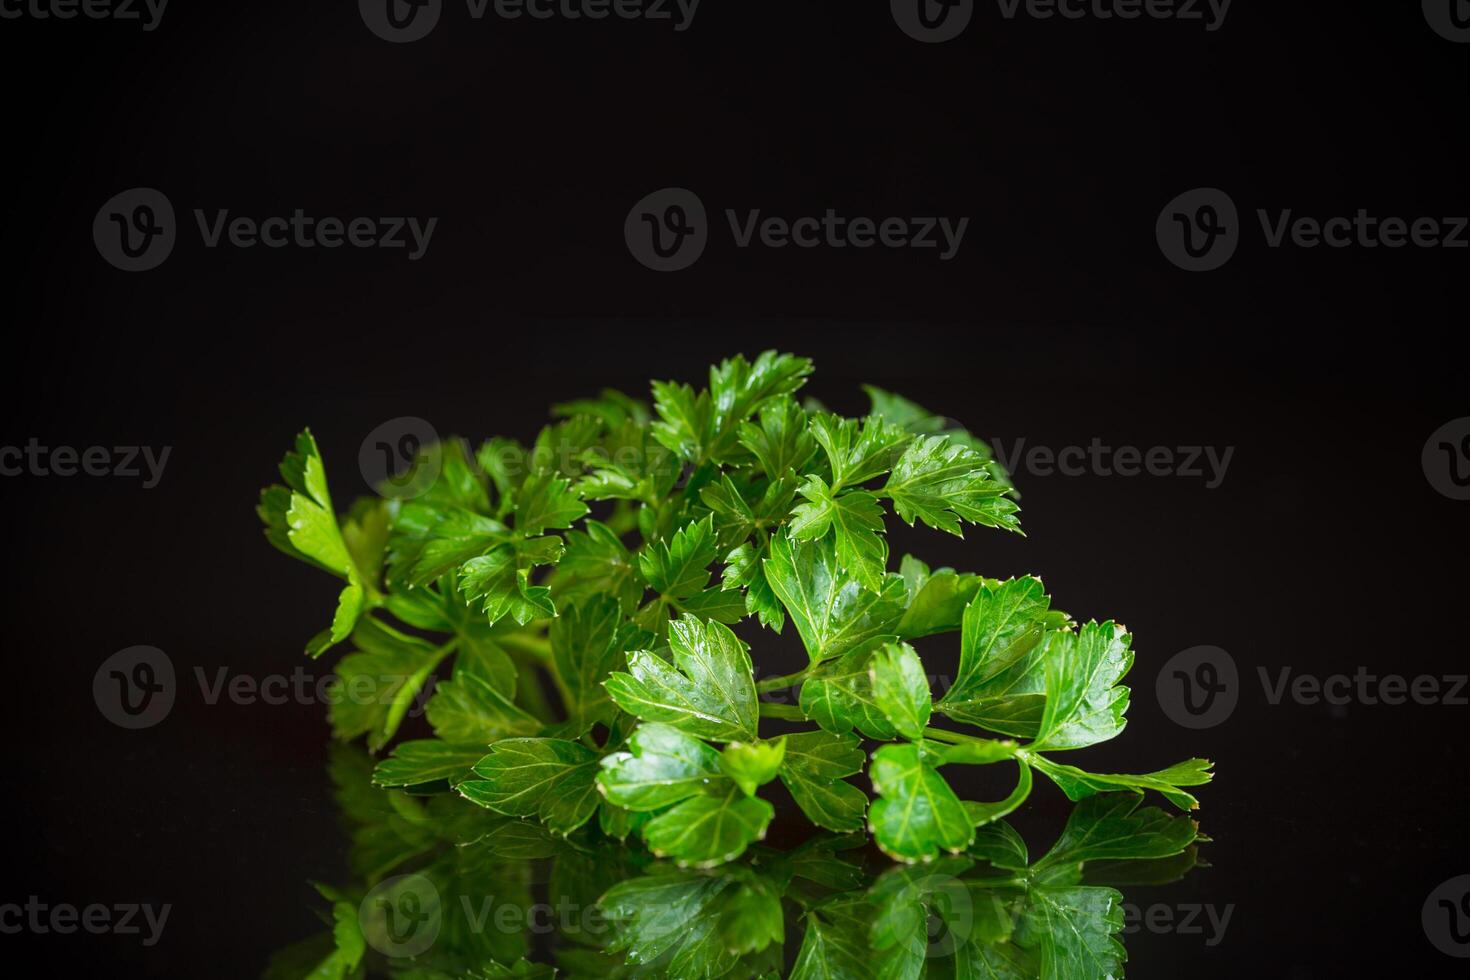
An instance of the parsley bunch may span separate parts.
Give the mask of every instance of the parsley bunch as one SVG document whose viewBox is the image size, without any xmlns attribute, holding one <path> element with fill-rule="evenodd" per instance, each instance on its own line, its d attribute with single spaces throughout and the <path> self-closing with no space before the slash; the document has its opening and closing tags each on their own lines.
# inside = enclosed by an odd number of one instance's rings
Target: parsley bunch
<svg viewBox="0 0 1470 980">
<path fill-rule="evenodd" d="M 652 408 L 617 392 L 563 405 L 530 447 L 497 437 L 473 448 L 458 438 L 419 449 L 412 469 L 338 516 L 316 442 L 303 432 L 258 508 L 272 544 L 345 580 L 331 623 L 306 648 L 314 656 L 347 641 L 353 649 L 337 663 L 331 721 L 335 735 L 383 749 L 422 696 L 435 738 L 400 742 L 373 774 L 378 786 L 454 792 L 500 815 L 533 819 L 565 836 L 594 821 L 606 836 L 641 838 L 652 852 L 686 866 L 710 867 L 736 858 L 763 836 L 774 812 L 760 787 L 780 779 L 811 823 L 838 833 L 868 828 L 884 853 L 908 863 L 967 850 L 978 832 L 1023 804 L 1039 771 L 1076 802 L 1106 791 L 1156 792 L 1183 810 L 1198 804 L 1186 789 L 1210 781 L 1210 762 L 1194 759 L 1145 775 L 1093 774 L 1056 758 L 1120 734 L 1130 692 L 1121 682 L 1134 661 L 1130 634 L 1113 622 L 1078 624 L 1055 608 L 1037 577 L 996 580 L 903 558 L 894 572 L 884 531 L 887 515 L 959 536 L 966 524 L 1018 532 L 1015 492 L 984 443 L 901 397 L 870 387 L 871 414 L 846 419 L 795 397 L 813 370 L 806 358 L 766 351 L 752 361 L 736 356 L 711 369 L 707 388 L 655 381 Z M 750 620 L 747 636 L 783 631 L 790 619 L 810 660 L 798 674 L 758 682 L 748 644 L 729 627 Z M 1013 764 L 1016 789 L 1000 801 L 961 801 L 941 771 L 942 767 Z M 958 676 L 937 701 L 912 640 L 958 633 Z M 762 718 L 802 722 L 806 729 L 763 738 Z M 761 702 L 760 693 L 800 687 L 796 705 Z M 866 769 L 876 800 L 850 780 Z M 982 736 L 936 724 L 940 719 L 989 733 Z M 867 756 L 862 740 L 883 743 Z"/>
</svg>

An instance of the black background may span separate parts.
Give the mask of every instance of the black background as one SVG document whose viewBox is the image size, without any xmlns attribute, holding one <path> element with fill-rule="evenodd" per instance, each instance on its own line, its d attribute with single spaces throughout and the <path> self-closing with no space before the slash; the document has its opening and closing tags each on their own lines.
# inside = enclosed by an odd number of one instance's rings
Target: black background
<svg viewBox="0 0 1470 980">
<path fill-rule="evenodd" d="M 862 411 L 861 381 L 895 389 L 1005 445 L 1234 446 L 1226 480 L 1018 475 L 1028 536 L 903 534 L 928 559 L 1001 576 L 1034 570 L 1073 615 L 1119 618 L 1138 638 L 1127 734 L 1074 760 L 1098 771 L 1153 769 L 1190 754 L 1216 759 L 1219 778 L 1201 793 L 1212 867 L 1149 900 L 1235 905 L 1225 942 L 1143 933 L 1128 939 L 1132 977 L 1452 975 L 1459 964 L 1428 946 L 1418 916 L 1431 888 L 1470 869 L 1465 836 L 1464 707 L 1269 706 L 1255 671 L 1463 673 L 1467 507 L 1433 491 L 1419 464 L 1425 438 L 1465 410 L 1464 251 L 1266 248 L 1254 209 L 1409 217 L 1466 215 L 1463 100 L 1470 48 L 1436 37 L 1414 3 L 1358 9 L 1236 0 L 1221 31 L 1176 21 L 1007 21 L 988 3 L 958 40 L 925 46 L 900 33 L 883 3 L 704 2 L 688 32 L 645 21 L 473 21 L 453 2 L 427 40 L 391 46 L 367 32 L 353 4 L 175 3 L 155 33 L 117 22 L 0 20 L 6 127 L 4 444 L 172 446 L 160 486 L 113 478 L 7 477 L 4 805 L 10 817 L 0 901 L 173 903 L 162 943 L 148 950 L 129 937 L 0 936 L 0 949 L 113 976 L 255 976 L 272 950 L 315 931 L 307 881 L 341 878 L 342 847 L 324 768 L 328 734 L 322 706 L 207 706 L 190 683 L 165 724 L 127 733 L 100 718 L 89 695 L 93 670 L 112 651 L 143 643 L 165 649 L 182 672 L 288 673 L 332 606 L 333 583 L 266 548 L 251 507 L 299 427 L 317 432 L 339 500 L 364 490 L 354 462 L 364 434 L 387 419 L 420 415 L 448 433 L 532 437 L 550 402 L 667 377 L 698 381 L 712 359 L 776 346 L 817 359 L 811 392 L 838 410 Z M 972 219 L 959 256 L 944 263 L 931 251 L 736 248 L 722 222 L 725 207 L 795 218 L 833 208 L 846 215 L 942 215 Z M 203 248 L 192 208 L 263 217 L 300 208 L 318 216 L 439 216 L 429 253 Z M 1152 229 L 1164 202 L 1198 185 L 1228 190 L 1248 227 L 1238 254 L 1219 272 L 1187 275 L 1161 256 Z M 630 258 L 621 226 L 635 200 L 672 184 L 697 191 L 715 222 L 710 248 L 691 270 L 660 276 Z M 132 276 L 102 262 L 89 233 L 100 204 L 134 185 L 163 189 L 186 227 L 167 264 Z M 1225 647 L 1241 666 L 1245 693 L 1229 723 L 1198 733 L 1171 724 L 1152 695 L 1158 665 L 1197 643 Z M 1022 829 L 1043 845 L 1067 812 L 1054 787 L 1039 784 Z M 767 673 L 791 664 L 789 643 L 755 655 Z"/>
</svg>

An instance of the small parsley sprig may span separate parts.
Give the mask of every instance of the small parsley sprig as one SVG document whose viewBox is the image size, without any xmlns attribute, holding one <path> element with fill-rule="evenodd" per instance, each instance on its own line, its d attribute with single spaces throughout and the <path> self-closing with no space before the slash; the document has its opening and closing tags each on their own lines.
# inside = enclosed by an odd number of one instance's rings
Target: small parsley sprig
<svg viewBox="0 0 1470 980">
<path fill-rule="evenodd" d="M 655 381 L 652 408 L 617 392 L 563 405 L 530 447 L 499 437 L 474 448 L 458 438 L 423 448 L 414 462 L 428 489 L 407 500 L 386 493 L 335 513 L 316 441 L 306 431 L 280 467 L 284 483 L 264 490 L 258 511 L 274 546 L 345 581 L 330 625 L 306 645 L 312 657 L 348 641 L 353 649 L 338 661 L 330 717 L 335 735 L 383 750 L 421 697 L 436 738 L 399 742 L 374 773 L 379 787 L 451 791 L 498 814 L 537 820 L 563 836 L 590 825 L 619 840 L 636 834 L 654 853 L 686 866 L 709 867 L 734 859 L 763 836 L 775 812 L 760 788 L 780 780 L 812 824 L 837 833 L 868 829 L 883 852 L 908 863 L 969 849 L 977 834 L 1023 804 L 1039 771 L 1076 802 L 1109 791 L 1155 792 L 1183 810 L 1198 806 L 1188 789 L 1210 781 L 1210 763 L 1196 758 L 1144 775 L 1095 774 L 1059 761 L 1061 754 L 1112 739 L 1125 727 L 1132 636 L 1114 621 L 1078 623 L 1053 607 L 1039 578 L 989 579 L 903 557 L 893 571 L 885 530 L 889 516 L 961 537 L 967 524 L 1019 533 L 1014 489 L 984 442 L 897 395 L 869 387 L 872 409 L 863 419 L 841 417 L 795 397 L 813 370 L 808 359 L 766 351 L 751 361 L 737 355 L 711 369 L 707 387 Z M 810 660 L 800 673 L 757 681 L 749 645 L 732 631 L 781 633 L 790 619 Z M 1000 801 L 961 801 L 941 771 L 948 766 L 1013 764 L 1016 788 Z M 958 633 L 959 670 L 938 700 L 912 640 Z M 805 730 L 763 737 L 763 717 L 805 723 Z M 762 702 L 762 692 L 799 688 L 795 705 Z M 850 780 L 865 770 L 876 800 Z"/>
</svg>

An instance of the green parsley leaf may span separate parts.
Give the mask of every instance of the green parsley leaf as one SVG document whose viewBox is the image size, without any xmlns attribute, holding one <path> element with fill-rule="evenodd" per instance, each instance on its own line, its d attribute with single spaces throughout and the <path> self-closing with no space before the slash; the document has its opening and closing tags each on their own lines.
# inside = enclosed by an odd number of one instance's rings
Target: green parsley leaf
<svg viewBox="0 0 1470 980">
<path fill-rule="evenodd" d="M 818 666 L 808 674 L 801 687 L 800 701 L 801 712 L 834 735 L 846 735 L 854 729 L 871 739 L 886 742 L 898 736 L 898 731 L 883 711 L 873 690 L 873 660 L 890 638 L 877 636 L 870 641 Z"/>
<path fill-rule="evenodd" d="M 869 980 L 873 975 L 867 932 L 871 913 L 868 901 L 862 896 L 836 895 L 809 908 L 806 912 L 804 937 L 789 980 Z"/>
<path fill-rule="evenodd" d="M 874 659 L 891 638 L 879 636 L 833 660 L 828 660 L 809 672 L 799 692 L 799 709 L 828 732 L 841 735 L 856 729 L 867 737 L 881 741 L 894 740 L 898 731 L 879 704 L 872 685 Z"/>
<path fill-rule="evenodd" d="M 1048 852 L 1031 868 L 1033 876 L 1044 878 L 1049 871 L 1074 871 L 1083 862 L 1102 860 L 1151 860 L 1180 854 L 1198 839 L 1198 826 L 1187 817 L 1171 815 L 1154 807 L 1140 808 L 1141 796 L 1123 793 L 1097 796 L 1084 800 L 1073 810 L 1061 835 Z"/>
<path fill-rule="evenodd" d="M 656 856 L 673 858 L 680 866 L 711 867 L 735 859 L 752 843 L 763 838 L 774 813 L 772 805 L 765 800 L 745 795 L 736 787 L 731 787 L 724 795 L 695 795 L 654 818 L 641 828 L 643 839 Z"/>
<path fill-rule="evenodd" d="M 943 777 L 935 769 L 925 748 L 919 744 L 896 744 L 882 747 L 873 754 L 869 775 L 880 798 L 873 803 L 869 812 L 869 826 L 879 847 L 892 857 L 907 862 L 932 860 L 941 850 L 960 852 L 974 840 L 974 828 L 965 808 Z"/>
<path fill-rule="evenodd" d="M 566 552 L 557 568 L 552 587 L 555 596 L 577 599 L 592 595 L 605 594 L 616 598 L 625 614 L 635 609 L 644 590 L 633 555 L 611 529 L 603 523 L 590 519 L 584 522 L 585 531 L 571 531 L 566 536 Z"/>
<path fill-rule="evenodd" d="M 365 618 L 351 636 L 356 650 L 338 662 L 329 693 L 330 717 L 335 735 L 344 740 L 367 734 L 369 748 L 376 751 L 391 739 L 433 670 L 448 651 L 447 647 L 437 649 L 425 641 L 403 635 Z"/>
<path fill-rule="evenodd" d="M 1031 738 L 1039 730 L 1046 689 L 1040 643 L 1048 628 L 1049 600 L 1040 579 L 1028 576 L 993 585 L 984 583 L 964 613 L 959 670 L 954 684 L 941 700 L 939 708 L 952 718 L 1005 734 Z"/>
<path fill-rule="evenodd" d="M 907 603 L 903 616 L 896 628 L 897 634 L 907 640 L 960 629 L 965 607 L 975 598 L 983 579 L 973 574 L 960 575 L 950 568 L 941 568 L 932 572 L 925 563 L 909 555 L 904 555 L 899 570 L 905 584 Z"/>
<path fill-rule="evenodd" d="M 596 781 L 599 759 L 597 754 L 579 743 L 553 738 L 514 738 L 498 741 L 474 767 L 475 778 L 459 783 L 456 790 L 467 799 L 496 812 L 512 817 L 537 817 L 553 832 L 566 835 L 591 819 L 599 802 Z"/>
<path fill-rule="evenodd" d="M 827 413 L 812 418 L 812 435 L 826 453 L 831 469 L 833 490 L 858 486 L 887 472 L 900 457 L 911 436 L 902 429 L 888 423 L 879 416 L 869 416 L 866 420 L 846 419 Z"/>
<path fill-rule="evenodd" d="M 507 616 L 520 625 L 525 625 L 535 619 L 555 617 L 556 613 L 549 587 L 530 584 L 530 565 L 537 563 L 535 557 L 529 557 L 518 544 L 508 543 L 493 548 L 488 554 L 468 560 L 461 566 L 459 588 L 468 603 L 479 603 L 492 624 Z"/>
<path fill-rule="evenodd" d="M 667 723 L 699 737 L 750 741 L 756 739 L 758 707 L 751 663 L 747 648 L 725 625 L 686 616 L 670 625 L 670 641 L 673 665 L 648 650 L 628 653 L 628 673 L 614 672 L 605 684 L 610 697 L 624 710 L 644 720 Z"/>
<path fill-rule="evenodd" d="M 474 742 L 487 743 L 500 737 L 536 735 L 544 727 L 541 721 L 512 702 L 509 697 L 478 672 L 458 663 L 453 679 L 438 685 L 426 708 L 428 719 L 439 738 L 451 742 Z"/>
<path fill-rule="evenodd" d="M 1190 759 L 1160 771 L 1139 775 L 1089 773 L 1075 767 L 1056 763 L 1035 754 L 1027 757 L 1033 766 L 1053 780 L 1072 801 L 1079 801 L 1099 793 L 1117 790 L 1131 790 L 1140 794 L 1148 790 L 1156 791 L 1182 810 L 1198 809 L 1198 799 L 1181 788 L 1208 784 L 1213 777 L 1211 761 L 1201 759 Z"/>
<path fill-rule="evenodd" d="M 1021 947 L 1037 950 L 1041 977 L 1113 977 L 1121 975 L 1126 953 L 1116 937 L 1123 927 L 1122 894 L 1111 888 L 1075 886 L 1069 887 L 1032 889 L 1018 926 L 1016 941 Z"/>
<path fill-rule="evenodd" d="M 912 526 L 918 518 L 931 527 L 962 537 L 960 520 L 1019 532 L 1019 522 L 1014 515 L 1020 508 L 1004 495 L 1006 487 L 991 480 L 987 461 L 979 454 L 942 436 L 921 436 L 913 442 L 894 466 L 882 492 L 892 500 L 899 516 Z"/>
<path fill-rule="evenodd" d="M 317 657 L 331 646 L 344 640 L 350 635 L 365 607 L 375 575 L 365 577 L 353 557 L 334 513 L 321 455 L 311 431 L 305 430 L 297 437 L 295 451 L 286 455 L 279 468 L 287 486 L 274 486 L 263 491 L 257 511 L 266 526 L 266 536 L 270 542 L 285 553 L 317 565 L 345 579 L 347 584 L 340 594 L 331 626 L 308 644 L 308 653 Z"/>
<path fill-rule="evenodd" d="M 466 777 L 474 766 L 485 754 L 485 746 L 481 744 L 455 744 L 434 739 L 424 739 L 399 743 L 389 758 L 384 760 L 374 769 L 372 779 L 374 785 L 384 787 L 410 787 L 444 781 L 452 786 Z"/>
<path fill-rule="evenodd" d="M 868 803 L 867 794 L 844 779 L 860 772 L 865 761 L 858 737 L 851 734 L 839 735 L 824 731 L 796 733 L 785 736 L 785 751 L 780 770 L 780 778 L 804 814 L 815 824 L 828 830 L 843 833 L 861 830 Z"/>
<path fill-rule="evenodd" d="M 623 628 L 618 601 L 610 596 L 598 594 L 563 608 L 561 616 L 553 622 L 549 632 L 554 664 L 563 684 L 567 702 L 565 706 L 578 736 L 598 723 L 610 723 L 616 710 L 602 684 L 612 672 L 626 667 L 622 641 L 631 628 Z"/>
<path fill-rule="evenodd" d="M 759 424 L 748 422 L 741 424 L 739 431 L 739 443 L 755 456 L 762 472 L 773 481 L 791 472 L 800 473 L 818 451 L 818 446 L 810 431 L 808 415 L 792 397 L 781 396 L 768 401 L 760 411 Z"/>
<path fill-rule="evenodd" d="M 933 703 L 923 665 L 913 647 L 906 643 L 889 643 L 874 652 L 869 670 L 874 702 L 900 735 L 912 741 L 921 739 L 930 717 Z"/>
<path fill-rule="evenodd" d="M 1120 625 L 1087 623 L 1077 633 L 1058 631 L 1049 634 L 1042 655 L 1045 665 L 1046 703 L 1032 750 L 1074 749 L 1110 739 L 1123 731 L 1130 692 L 1119 683 L 1132 665 L 1131 637 Z"/>
<path fill-rule="evenodd" d="M 831 536 L 810 542 L 794 542 L 779 534 L 770 540 L 770 557 L 762 563 L 770 586 L 790 614 L 802 638 L 810 660 L 814 664 L 836 657 L 876 636 L 890 634 L 904 611 L 904 583 L 898 575 L 887 575 L 878 591 L 869 590 L 837 561 L 835 546 Z"/>
<path fill-rule="evenodd" d="M 636 812 L 656 811 L 706 791 L 711 784 L 724 781 L 720 766 L 720 754 L 707 744 L 679 730 L 663 724 L 647 723 L 638 727 L 628 741 L 628 751 L 616 752 L 603 758 L 597 780 L 605 797 L 619 807 Z"/>
<path fill-rule="evenodd" d="M 813 541 L 826 535 L 830 529 L 835 536 L 837 562 L 871 591 L 878 592 L 884 587 L 888 548 L 884 535 L 883 511 L 875 495 L 857 489 L 836 496 L 818 475 L 810 475 L 797 491 L 808 501 L 792 510 L 789 530 L 793 539 L 800 542 Z"/>
<path fill-rule="evenodd" d="M 706 980 L 727 975 L 737 964 L 740 957 L 726 949 L 716 930 L 721 899 L 734 886 L 731 879 L 721 876 L 704 876 L 660 865 L 647 875 L 618 884 L 603 895 L 598 904 L 614 924 L 614 933 L 607 949 L 624 955 L 634 975 L 695 980 Z"/>
<path fill-rule="evenodd" d="M 721 753 L 720 762 L 721 770 L 748 796 L 754 796 L 758 787 L 775 779 L 782 765 L 786 745 L 784 737 L 773 740 L 749 743 L 730 742 Z"/>
</svg>

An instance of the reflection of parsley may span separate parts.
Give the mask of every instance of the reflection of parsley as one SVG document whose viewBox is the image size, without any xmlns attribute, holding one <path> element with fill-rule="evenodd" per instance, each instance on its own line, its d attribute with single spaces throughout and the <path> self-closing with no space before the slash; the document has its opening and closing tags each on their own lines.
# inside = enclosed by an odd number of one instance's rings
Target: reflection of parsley
<svg viewBox="0 0 1470 980">
<path fill-rule="evenodd" d="M 275 955 L 266 980 L 307 976 L 338 980 L 378 974 L 376 966 L 400 977 L 550 980 L 554 977 L 642 977 L 670 980 L 788 976 L 794 980 L 867 980 L 874 977 L 984 977 L 1005 980 L 1089 980 L 1123 974 L 1121 885 L 1167 885 L 1198 867 L 1202 836 L 1191 818 L 1146 806 L 1132 792 L 1097 795 L 1076 804 L 1059 836 L 1039 858 L 1005 819 L 984 825 L 964 852 L 913 866 L 870 862 L 860 834 L 817 834 L 790 849 L 753 844 L 742 858 L 705 869 L 652 861 L 621 844 L 627 823 L 603 824 L 604 834 L 558 830 L 598 806 L 596 752 L 570 741 L 513 738 L 501 740 L 479 768 L 519 772 L 509 781 L 471 780 L 460 785 L 464 796 L 540 819 L 522 820 L 492 812 L 445 793 L 426 798 L 367 788 L 369 761 L 343 748 L 333 754 L 338 800 L 352 830 L 351 866 L 366 883 L 318 890 L 332 907 L 321 916 L 330 930 Z M 700 781 L 723 768 L 737 783 L 802 754 L 815 767 L 861 765 L 862 752 L 823 732 L 797 734 L 724 753 L 665 724 L 647 723 L 629 738 L 630 759 L 608 795 L 661 822 L 644 836 L 699 835 L 718 850 L 721 840 L 738 840 L 743 820 L 762 813 L 766 804 L 727 784 L 720 795 L 700 792 Z M 567 912 L 539 918 L 550 942 L 533 948 L 524 929 L 442 928 L 436 942 L 405 973 L 366 949 L 357 913 L 369 885 L 391 874 L 475 923 L 492 910 L 497 923 L 537 922 L 533 908 Z"/>
<path fill-rule="evenodd" d="M 961 536 L 967 524 L 1019 532 L 1015 492 L 985 443 L 901 397 L 871 387 L 872 411 L 863 419 L 841 418 L 795 398 L 813 368 L 807 359 L 767 351 L 752 361 L 736 356 L 711 369 L 708 386 L 655 382 L 651 409 L 617 392 L 565 404 L 529 449 L 498 438 L 474 451 L 460 439 L 430 448 L 441 466 L 436 483 L 411 501 L 362 500 L 343 517 L 334 512 L 317 443 L 305 432 L 280 468 L 286 484 L 265 490 L 259 510 L 273 544 L 346 580 L 331 626 L 308 645 L 313 655 L 349 639 L 354 650 L 338 664 L 332 719 L 337 735 L 386 746 L 420 698 L 436 738 L 401 743 L 375 773 L 378 785 L 457 793 L 498 814 L 538 819 L 558 835 L 592 823 L 620 837 L 636 831 L 653 852 L 699 868 L 730 861 L 763 836 L 774 811 L 760 788 L 779 779 L 812 823 L 834 831 L 871 830 L 880 849 L 906 863 L 966 851 L 982 831 L 1025 802 L 1038 771 L 1076 801 L 1109 791 L 1156 792 L 1183 809 L 1197 806 L 1187 788 L 1208 782 L 1210 763 L 1195 759 L 1146 775 L 1095 774 L 1058 761 L 1057 754 L 1110 740 L 1124 729 L 1132 636 L 1113 622 L 1077 624 L 1055 609 L 1037 577 L 997 581 L 904 559 L 893 570 L 885 532 L 889 507 L 902 521 Z M 730 628 L 783 630 L 789 617 L 809 656 L 805 671 L 756 683 L 748 644 Z M 961 801 L 940 771 L 947 765 L 1014 764 L 1016 789 L 1000 802 Z M 955 682 L 937 701 L 911 639 L 958 633 L 959 667 Z M 1096 897 L 1059 890 L 1018 920 L 1019 934 Z M 763 740 L 760 717 L 808 722 L 807 730 Z M 796 705 L 761 704 L 758 692 L 800 686 Z M 865 764 L 876 801 L 849 781 Z M 860 738 L 886 742 L 864 759 Z"/>
</svg>

